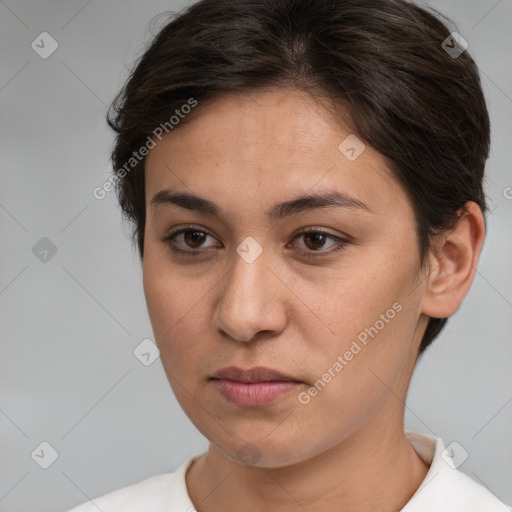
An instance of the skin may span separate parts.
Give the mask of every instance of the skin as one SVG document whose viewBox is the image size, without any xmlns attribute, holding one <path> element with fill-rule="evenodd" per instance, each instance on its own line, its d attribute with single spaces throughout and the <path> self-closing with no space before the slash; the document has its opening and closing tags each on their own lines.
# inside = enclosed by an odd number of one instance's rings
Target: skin
<svg viewBox="0 0 512 512">
<path fill-rule="evenodd" d="M 443 317 L 454 313 L 471 285 L 485 232 L 481 210 L 472 202 L 455 227 L 436 240 L 425 268 L 421 268 L 413 211 L 403 188 L 393 179 L 384 157 L 368 145 L 359 158 L 350 162 L 337 147 L 350 133 L 319 100 L 296 90 L 275 90 L 250 95 L 228 95 L 202 107 L 198 117 L 169 133 L 150 151 L 146 163 L 146 217 L 143 274 L 147 306 L 164 369 L 180 405 L 197 428 L 210 442 L 208 451 L 196 459 L 186 475 L 187 489 L 198 512 L 261 511 L 357 511 L 375 509 L 383 512 L 401 510 L 420 485 L 428 470 L 404 434 L 404 403 L 428 315 Z M 209 379 L 217 369 L 232 365 L 240 367 L 266 366 L 291 375 L 303 383 L 295 390 L 267 407 L 245 408 L 228 403 Z M 264 213 L 273 205 L 304 194 L 335 189 L 366 203 L 369 210 L 344 207 L 321 208 L 270 221 Z M 351 345 L 361 331 L 373 325 L 396 302 L 403 307 L 306 406 L 298 401 L 298 393 L 307 391 Z M 223 213 L 219 217 L 167 204 L 151 205 L 152 196 L 167 188 L 195 194 L 215 202 Z M 174 243 L 184 250 L 203 253 L 199 257 L 176 254 L 163 239 L 172 229 L 188 224 L 210 236 L 194 245 L 181 234 Z M 339 243 L 327 237 L 323 244 L 297 231 L 310 226 L 348 240 L 341 251 L 316 258 L 302 254 L 326 254 Z M 238 255 L 235 249 L 250 235 L 264 250 L 251 264 Z M 240 459 L 249 450 L 254 456 L 250 462 Z"/>
</svg>

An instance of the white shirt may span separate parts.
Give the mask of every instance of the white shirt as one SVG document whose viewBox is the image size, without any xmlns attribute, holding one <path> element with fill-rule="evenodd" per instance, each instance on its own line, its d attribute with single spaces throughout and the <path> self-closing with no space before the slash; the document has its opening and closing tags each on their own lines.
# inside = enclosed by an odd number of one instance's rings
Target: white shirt
<svg viewBox="0 0 512 512">
<path fill-rule="evenodd" d="M 407 437 L 418 454 L 430 468 L 420 487 L 400 512 L 508 512 L 512 510 L 503 503 L 484 487 L 454 467 L 449 454 L 453 457 L 453 451 L 446 451 L 443 442 L 440 438 L 417 432 L 405 430 Z M 198 455 L 184 461 L 174 472 L 155 475 L 135 484 L 121 488 L 72 509 L 68 512 L 143 512 L 194 512 L 195 510 L 187 491 L 185 476 L 187 470 Z"/>
</svg>

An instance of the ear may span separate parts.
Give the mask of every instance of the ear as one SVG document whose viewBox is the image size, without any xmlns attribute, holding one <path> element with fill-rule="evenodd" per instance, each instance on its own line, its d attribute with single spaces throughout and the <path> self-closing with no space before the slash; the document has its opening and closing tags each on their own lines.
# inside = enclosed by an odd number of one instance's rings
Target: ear
<svg viewBox="0 0 512 512">
<path fill-rule="evenodd" d="M 451 229 L 444 232 L 434 242 L 434 246 L 429 257 L 430 269 L 427 278 L 427 287 L 422 307 L 422 313 L 434 318 L 446 318 L 455 313 L 463 299 L 469 290 L 473 281 L 479 256 L 482 248 L 485 236 L 485 226 L 483 214 L 479 206 L 473 202 L 469 202 L 465 204 L 466 212 L 463 208 L 458 212 L 460 216 L 456 224 Z"/>
</svg>

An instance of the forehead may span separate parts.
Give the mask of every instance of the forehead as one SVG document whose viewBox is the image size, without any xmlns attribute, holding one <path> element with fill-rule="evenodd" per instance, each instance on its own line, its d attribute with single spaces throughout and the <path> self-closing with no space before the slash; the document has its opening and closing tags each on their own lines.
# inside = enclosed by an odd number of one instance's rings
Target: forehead
<svg viewBox="0 0 512 512">
<path fill-rule="evenodd" d="M 335 115 L 333 111 L 304 92 L 292 90 L 278 90 L 249 95 L 226 95 L 201 108 L 199 103 L 198 117 L 164 136 L 149 153 L 146 163 L 146 201 L 148 205 L 153 196 L 165 188 L 191 192 L 206 197 L 220 203 L 228 201 L 232 207 L 247 211 L 253 205 L 263 210 L 278 197 L 284 199 L 307 193 L 335 190 L 351 196 L 382 213 L 391 208 L 397 213 L 401 204 L 407 210 L 408 206 L 405 192 L 392 176 L 384 157 L 370 146 L 359 140 Z"/>
</svg>

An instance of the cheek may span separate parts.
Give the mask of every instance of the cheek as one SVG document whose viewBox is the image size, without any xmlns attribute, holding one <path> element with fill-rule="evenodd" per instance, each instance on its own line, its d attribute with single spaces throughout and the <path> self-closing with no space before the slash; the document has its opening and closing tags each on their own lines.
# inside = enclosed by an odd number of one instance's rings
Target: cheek
<svg viewBox="0 0 512 512">
<path fill-rule="evenodd" d="M 171 268 L 168 262 L 148 251 L 144 261 L 143 276 L 143 284 L 147 307 L 156 343 L 161 352 L 160 356 L 165 370 L 177 376 L 182 374 L 193 375 L 193 372 L 187 371 L 192 367 L 200 365 L 201 352 L 205 350 L 205 340 L 208 335 L 205 326 L 205 322 L 211 315 L 206 309 L 208 291 L 215 283 L 207 284 L 199 276 L 194 279 L 184 277 L 182 272 L 176 268 Z"/>
<path fill-rule="evenodd" d="M 304 333 L 311 343 L 308 349 L 312 358 L 312 375 L 318 385 L 311 389 L 317 403 L 327 409 L 331 406 L 340 410 L 365 409 L 365 401 L 379 400 L 382 394 L 389 394 L 386 384 L 392 388 L 411 357 L 421 302 L 421 292 L 416 284 L 415 262 L 410 257 L 408 262 L 396 262 L 385 266 L 383 261 L 376 258 L 373 265 L 368 264 L 360 266 L 362 270 L 333 283 L 330 294 L 316 305 L 319 315 L 330 330 L 326 337 L 314 336 L 312 331 Z M 311 284 L 311 296 L 315 286 Z M 306 395 L 304 401 L 310 400 Z"/>
<path fill-rule="evenodd" d="M 323 282 L 312 276 L 306 280 L 298 281 L 295 285 L 309 308 L 314 312 L 320 321 L 316 325 L 321 327 L 324 337 L 309 338 L 318 340 L 318 352 L 332 356 L 349 349 L 352 341 L 357 339 L 363 343 L 374 338 L 393 343 L 393 339 L 409 340 L 411 335 L 405 337 L 401 324 L 410 325 L 416 312 L 418 299 L 417 294 L 411 293 L 415 286 L 415 263 L 410 256 L 407 261 L 390 262 L 394 255 L 368 254 L 368 255 L 333 273 Z M 307 323 L 301 322 L 302 327 L 306 329 Z"/>
<path fill-rule="evenodd" d="M 402 376 L 411 356 L 410 347 L 416 320 L 414 311 L 403 300 L 388 304 L 387 300 L 379 301 L 375 300 L 362 312 L 355 307 L 349 311 L 355 311 L 358 319 L 355 323 L 349 314 L 340 313 L 336 326 L 341 335 L 336 338 L 323 354 L 311 358 L 311 386 L 304 389 L 297 398 L 298 412 L 296 419 L 301 421 L 302 427 L 312 432 L 322 432 L 322 439 L 317 439 L 321 446 L 314 449 L 326 448 L 356 431 L 387 404 L 394 408 L 402 406 L 399 399 Z"/>
</svg>

